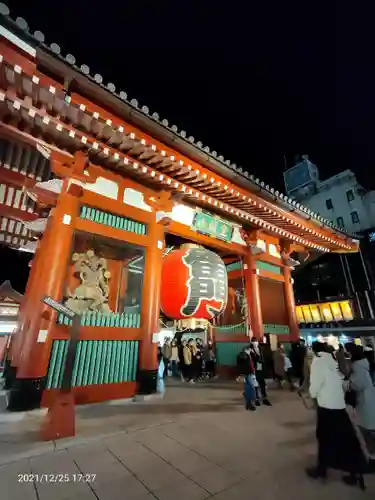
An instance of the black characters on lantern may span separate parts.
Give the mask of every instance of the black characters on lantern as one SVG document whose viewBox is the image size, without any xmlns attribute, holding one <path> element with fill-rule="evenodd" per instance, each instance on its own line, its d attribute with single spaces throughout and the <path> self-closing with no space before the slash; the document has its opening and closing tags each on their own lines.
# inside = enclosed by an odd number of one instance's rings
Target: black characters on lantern
<svg viewBox="0 0 375 500">
<path fill-rule="evenodd" d="M 211 318 L 216 314 L 224 309 L 227 300 L 228 288 L 228 284 L 226 268 L 221 258 L 216 254 L 203 248 L 193 248 L 188 250 L 183 259 L 184 264 L 188 267 L 190 276 L 187 283 L 188 289 L 188 295 L 185 303 L 181 309 L 182 314 L 188 317 L 207 317 L 207 312 Z M 205 309 L 199 311 L 201 307 Z"/>
</svg>

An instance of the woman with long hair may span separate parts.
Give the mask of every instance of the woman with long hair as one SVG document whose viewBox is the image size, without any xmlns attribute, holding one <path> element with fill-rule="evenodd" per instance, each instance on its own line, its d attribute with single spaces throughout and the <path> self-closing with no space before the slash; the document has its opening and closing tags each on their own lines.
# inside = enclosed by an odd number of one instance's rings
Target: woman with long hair
<svg viewBox="0 0 375 500">
<path fill-rule="evenodd" d="M 310 382 L 310 396 L 317 402 L 317 417 L 316 436 L 318 443 L 317 466 L 306 470 L 307 475 L 312 479 L 326 478 L 328 469 L 337 469 L 349 474 L 342 477 L 345 483 L 351 485 L 359 484 L 364 489 L 364 483 L 362 474 L 366 471 L 367 463 L 346 409 L 345 397 L 343 383 L 343 377 L 339 371 L 337 361 L 324 343 L 314 342 L 313 347 L 314 357 L 311 365 Z"/>
<path fill-rule="evenodd" d="M 359 426 L 375 436 L 375 390 L 370 373 L 370 365 L 368 360 L 362 347 L 355 345 L 351 352 L 351 372 L 349 376 L 350 389 L 354 391 L 356 395 L 355 410 Z"/>
</svg>

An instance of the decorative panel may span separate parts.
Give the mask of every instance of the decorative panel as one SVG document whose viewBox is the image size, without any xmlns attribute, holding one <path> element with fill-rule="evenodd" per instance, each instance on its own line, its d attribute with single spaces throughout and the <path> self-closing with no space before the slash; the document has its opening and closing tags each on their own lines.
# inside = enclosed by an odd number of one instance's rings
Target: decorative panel
<svg viewBox="0 0 375 500">
<path fill-rule="evenodd" d="M 256 269 L 262 270 L 276 274 L 282 275 L 281 268 L 281 267 L 262 261 L 258 260 L 256 263 Z"/>
<path fill-rule="evenodd" d="M 287 325 L 288 323 L 285 300 L 284 297 L 284 283 L 270 279 L 263 278 L 259 278 L 259 288 L 263 323 L 271 325 Z"/>
<path fill-rule="evenodd" d="M 226 265 L 227 273 L 237 270 L 241 270 L 241 261 L 237 261 L 230 264 Z"/>
<path fill-rule="evenodd" d="M 80 218 L 92 221 L 96 223 L 112 227 L 117 229 L 121 229 L 125 231 L 134 233 L 140 235 L 147 235 L 147 228 L 146 224 L 132 220 L 128 218 L 120 216 L 107 212 L 97 209 L 86 206 L 81 206 Z"/>
<path fill-rule="evenodd" d="M 232 241 L 233 227 L 231 224 L 224 221 L 214 216 L 204 212 L 196 212 L 193 222 L 192 229 L 202 234 L 208 235 L 220 240 L 228 242 Z"/>
</svg>

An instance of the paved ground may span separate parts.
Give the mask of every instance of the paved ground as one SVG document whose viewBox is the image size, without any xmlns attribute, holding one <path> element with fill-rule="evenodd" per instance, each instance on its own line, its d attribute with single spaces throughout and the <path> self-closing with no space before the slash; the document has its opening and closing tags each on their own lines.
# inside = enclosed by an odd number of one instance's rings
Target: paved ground
<svg viewBox="0 0 375 500">
<path fill-rule="evenodd" d="M 274 500 L 317 500 L 339 498 L 343 500 L 374 498 L 375 488 L 374 477 L 367 477 L 367 492 L 349 488 L 340 483 L 338 474 L 333 474 L 326 486 L 306 479 L 303 472 L 305 466 L 313 463 L 315 451 L 313 420 L 313 413 L 306 410 L 296 395 L 285 392 L 270 391 L 274 404 L 273 408 L 261 407 L 254 413 L 245 412 L 241 404 L 241 389 L 238 385 L 218 382 L 201 386 L 181 385 L 169 388 L 164 401 L 127 405 L 98 405 L 79 409 L 77 418 L 79 437 L 54 443 L 35 443 L 40 415 L 27 416 L 18 422 L 0 424 L 0 499 L 5 500 L 90 500 L 153 500 L 202 500 L 208 498 L 216 500 Z M 32 474 L 39 477 L 37 482 L 31 482 Z"/>
</svg>

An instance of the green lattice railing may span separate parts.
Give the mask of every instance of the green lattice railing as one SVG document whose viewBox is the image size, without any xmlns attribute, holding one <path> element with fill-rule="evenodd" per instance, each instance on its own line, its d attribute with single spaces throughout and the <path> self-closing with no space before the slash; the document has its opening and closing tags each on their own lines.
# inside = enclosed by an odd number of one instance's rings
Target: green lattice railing
<svg viewBox="0 0 375 500">
<path fill-rule="evenodd" d="M 93 311 L 81 314 L 81 325 L 84 326 L 126 328 L 139 328 L 141 319 L 140 313 L 102 313 Z M 71 325 L 72 321 L 67 316 L 60 314 L 57 319 L 57 324 Z"/>
<path fill-rule="evenodd" d="M 83 340 L 78 343 L 75 361 L 73 369 L 72 386 L 84 386 L 135 381 L 138 361 L 138 353 L 139 341 L 134 341 L 122 340 L 118 341 L 110 340 Z M 52 347 L 50 361 L 47 376 L 47 389 L 59 388 L 61 386 L 68 345 L 69 340 L 54 340 Z"/>
<path fill-rule="evenodd" d="M 235 325 L 225 325 L 215 326 L 215 332 L 225 334 L 231 335 L 229 334 L 246 335 L 247 333 L 247 327 L 246 323 L 243 323 Z M 269 334 L 289 334 L 289 327 L 286 325 L 268 324 L 264 324 L 264 333 Z"/>
<path fill-rule="evenodd" d="M 114 214 L 97 209 L 93 208 L 83 205 L 80 212 L 80 218 L 93 221 L 93 222 L 104 225 L 130 232 L 140 235 L 147 235 L 147 225 L 143 223 L 134 221 L 126 217 L 118 216 Z"/>
</svg>

